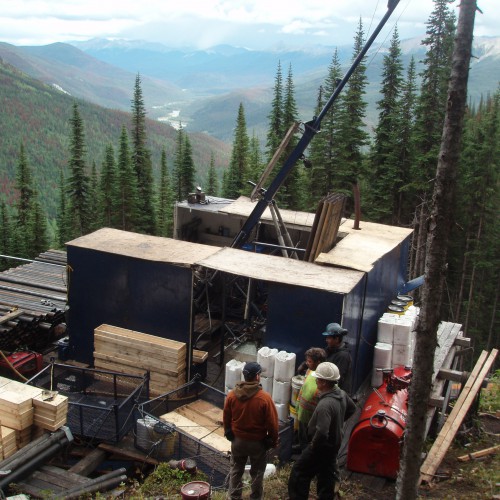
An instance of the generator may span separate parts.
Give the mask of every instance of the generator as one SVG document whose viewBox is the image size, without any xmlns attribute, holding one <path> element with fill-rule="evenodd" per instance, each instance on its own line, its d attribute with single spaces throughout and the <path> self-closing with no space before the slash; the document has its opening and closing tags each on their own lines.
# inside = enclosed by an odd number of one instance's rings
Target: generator
<svg viewBox="0 0 500 500">
<path fill-rule="evenodd" d="M 411 370 L 407 367 L 399 366 L 391 370 L 384 371 L 384 382 L 379 388 L 374 388 L 371 394 L 367 399 L 359 418 L 351 433 L 348 445 L 347 462 L 347 469 L 353 471 L 392 479 L 396 478 L 399 470 L 400 456 L 407 419 L 408 405 L 408 388 L 411 378 Z"/>
<path fill-rule="evenodd" d="M 16 373 L 12 368 L 12 367 L 23 376 L 29 379 L 42 370 L 43 364 L 43 356 L 39 353 L 28 351 L 18 351 L 6 356 L 0 356 L 0 375 L 9 378 L 19 378 Z"/>
</svg>

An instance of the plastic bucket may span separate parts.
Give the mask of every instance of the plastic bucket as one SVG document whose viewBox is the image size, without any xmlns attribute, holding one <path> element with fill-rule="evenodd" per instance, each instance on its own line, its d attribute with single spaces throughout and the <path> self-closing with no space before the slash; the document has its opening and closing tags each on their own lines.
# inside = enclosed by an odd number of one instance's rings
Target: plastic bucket
<svg viewBox="0 0 500 500">
<path fill-rule="evenodd" d="M 298 396 L 304 382 L 304 376 L 300 375 L 297 375 L 291 378 L 291 405 L 295 407 L 297 403 Z"/>
<path fill-rule="evenodd" d="M 202 481 L 194 481 L 181 486 L 181 495 L 182 499 L 186 500 L 197 499 L 209 499 L 210 495 L 210 484 L 206 482 Z"/>
</svg>

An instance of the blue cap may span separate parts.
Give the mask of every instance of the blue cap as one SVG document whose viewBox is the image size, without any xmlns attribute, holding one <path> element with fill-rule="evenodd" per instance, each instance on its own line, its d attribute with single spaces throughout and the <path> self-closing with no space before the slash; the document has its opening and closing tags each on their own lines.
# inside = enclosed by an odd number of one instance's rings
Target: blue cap
<svg viewBox="0 0 500 500">
<path fill-rule="evenodd" d="M 337 323 L 331 323 L 327 325 L 326 330 L 322 335 L 325 336 L 342 336 L 342 337 L 348 334 L 348 330 L 343 328 Z"/>
<path fill-rule="evenodd" d="M 256 375 L 262 372 L 262 368 L 260 364 L 256 362 L 247 362 L 244 366 L 243 370 L 243 374 L 246 380 L 247 379 L 251 379 L 255 378 Z"/>
</svg>

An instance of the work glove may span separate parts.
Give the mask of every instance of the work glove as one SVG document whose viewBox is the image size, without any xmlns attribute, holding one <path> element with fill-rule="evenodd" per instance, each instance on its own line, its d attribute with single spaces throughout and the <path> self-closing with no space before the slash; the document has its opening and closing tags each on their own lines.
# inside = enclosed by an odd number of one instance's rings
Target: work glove
<svg viewBox="0 0 500 500">
<path fill-rule="evenodd" d="M 226 438 L 228 440 L 232 442 L 235 438 L 235 436 L 232 430 L 231 429 L 227 429 L 226 431 L 225 429 L 224 435 Z"/>
</svg>

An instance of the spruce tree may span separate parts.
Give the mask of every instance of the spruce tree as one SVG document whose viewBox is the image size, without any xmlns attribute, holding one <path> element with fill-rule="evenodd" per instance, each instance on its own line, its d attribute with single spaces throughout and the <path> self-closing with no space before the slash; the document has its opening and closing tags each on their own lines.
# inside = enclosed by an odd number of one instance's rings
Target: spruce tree
<svg viewBox="0 0 500 500">
<path fill-rule="evenodd" d="M 9 215 L 8 208 L 3 199 L 0 203 L 0 254 L 9 256 L 11 255 L 12 245 L 12 234 L 11 219 Z M 8 259 L 4 258 L 0 258 L 0 270 L 8 269 L 11 265 Z"/>
<path fill-rule="evenodd" d="M 173 182 L 172 181 L 174 197 L 176 201 L 180 201 L 184 200 L 182 186 L 182 169 L 184 149 L 184 131 L 181 123 L 180 122 L 177 130 L 176 143 L 176 148 L 174 157 L 174 161 L 173 176 L 172 174 Z"/>
<path fill-rule="evenodd" d="M 195 182 L 196 170 L 192 155 L 192 146 L 188 134 L 183 134 L 182 155 L 180 177 L 181 199 L 186 199 L 189 193 L 193 192 L 195 187 Z"/>
<path fill-rule="evenodd" d="M 251 190 L 250 185 L 247 183 L 249 171 L 248 159 L 249 151 L 249 140 L 247 132 L 244 106 L 240 102 L 234 135 L 232 153 L 225 185 L 223 187 L 223 196 L 230 199 L 235 199 L 244 193 L 249 194 Z"/>
<path fill-rule="evenodd" d="M 276 197 L 284 208 L 299 209 L 303 209 L 304 190 L 305 192 L 303 169 L 299 168 L 303 165 L 298 163 L 294 167 L 289 173 Z M 284 137 L 289 129 L 298 119 L 297 106 L 296 106 L 292 67 L 290 64 L 284 90 L 283 109 L 283 127 L 281 141 Z M 282 164 L 294 149 L 297 143 L 297 139 L 294 135 L 288 143 L 280 160 L 275 170 L 281 168 Z"/>
<path fill-rule="evenodd" d="M 116 212 L 118 216 L 118 223 L 116 227 L 123 230 L 131 231 L 135 231 L 139 224 L 139 204 L 138 197 L 137 178 L 131 161 L 127 131 L 122 126 L 117 172 L 117 183 Z"/>
<path fill-rule="evenodd" d="M 69 229 L 71 239 L 86 234 L 89 232 L 91 215 L 89 208 L 89 198 L 90 182 L 86 172 L 85 157 L 84 129 L 82 120 L 79 113 L 78 106 L 75 102 L 73 105 L 73 114 L 70 120 L 71 128 L 70 151 L 70 158 L 69 163 L 70 175 L 68 181 L 68 193 L 69 197 L 68 201 L 69 209 L 67 213 L 70 218 Z"/>
<path fill-rule="evenodd" d="M 139 217 L 137 231 L 149 234 L 154 234 L 155 230 L 155 221 L 153 205 L 153 195 L 154 191 L 151 154 L 146 145 L 146 115 L 139 73 L 135 79 L 134 94 L 132 105 L 132 160 L 137 178 L 138 199 L 139 207 Z"/>
<path fill-rule="evenodd" d="M 210 164 L 207 176 L 207 181 L 206 194 L 210 196 L 218 196 L 219 190 L 219 182 L 216 171 L 215 166 L 215 160 L 213 152 L 211 152 Z"/>
<path fill-rule="evenodd" d="M 279 60 L 275 80 L 274 91 L 270 114 L 268 115 L 269 125 L 267 134 L 266 151 L 268 162 L 272 157 L 279 146 L 283 138 L 284 129 L 283 120 L 283 81 L 280 61 Z"/>
<path fill-rule="evenodd" d="M 100 203 L 99 198 L 99 175 L 97 171 L 97 167 L 95 161 L 93 161 L 92 166 L 90 178 L 89 205 L 90 213 L 94 215 L 91 219 L 89 227 L 90 231 L 94 231 L 102 227 L 102 215 Z"/>
<path fill-rule="evenodd" d="M 254 131 L 253 130 L 252 136 L 249 140 L 248 170 L 248 177 L 251 182 L 257 183 L 260 179 L 264 170 L 265 166 L 262 160 L 262 154 L 259 140 Z"/>
<path fill-rule="evenodd" d="M 378 222 L 394 224 L 397 211 L 396 207 L 401 186 L 400 155 L 400 143 L 402 78 L 403 66 L 401 60 L 401 50 L 397 27 L 394 29 L 388 54 L 384 56 L 383 63 L 381 90 L 382 98 L 376 103 L 379 112 L 374 141 L 370 154 L 369 169 L 367 176 L 369 183 L 370 217 Z"/>
<path fill-rule="evenodd" d="M 173 221 L 173 213 L 174 205 L 171 181 L 167 166 L 167 158 L 165 149 L 162 149 L 160 167 L 160 183 L 158 196 L 158 200 L 157 233 L 159 236 L 172 237 Z"/>
<path fill-rule="evenodd" d="M 435 0 L 434 9 L 427 23 L 426 36 L 422 42 L 427 48 L 422 75 L 421 89 L 416 111 L 416 120 L 413 137 L 416 157 L 411 170 L 411 184 L 409 188 L 414 196 L 417 212 L 414 219 L 414 240 L 413 247 L 414 251 L 411 257 L 411 276 L 423 275 L 427 235 L 427 222 L 428 217 L 439 148 L 446 108 L 448 82 L 451 69 L 451 59 L 455 28 L 455 15 L 451 12 L 448 0 Z"/>
<path fill-rule="evenodd" d="M 15 224 L 15 232 L 16 234 L 14 247 L 17 254 L 22 257 L 28 257 L 30 253 L 29 246 L 30 246 L 29 221 L 33 207 L 33 196 L 34 192 L 32 182 L 32 173 L 27 161 L 24 146 L 21 142 L 19 153 L 19 158 L 16 171 L 16 181 L 15 186 L 19 194 L 16 206 L 16 210 L 17 214 Z"/>
<path fill-rule="evenodd" d="M 29 258 L 35 258 L 41 253 L 47 250 L 49 245 L 47 234 L 47 219 L 39 201 L 36 190 L 33 194 L 32 209 L 31 209 L 27 226 L 29 230 L 28 235 L 29 236 L 28 253 Z"/>
<path fill-rule="evenodd" d="M 59 201 L 57 217 L 57 241 L 58 247 L 62 249 L 65 248 L 65 243 L 71 239 L 70 223 L 68 211 L 66 194 L 67 190 L 63 170 L 60 170 L 59 187 Z"/>
<path fill-rule="evenodd" d="M 352 193 L 352 185 L 359 182 L 363 172 L 362 168 L 364 159 L 363 150 L 368 143 L 369 136 L 365 129 L 364 124 L 365 113 L 367 105 L 364 96 L 367 83 L 365 57 L 360 62 L 346 85 L 347 89 L 340 98 L 338 141 L 340 148 L 338 161 L 335 167 L 335 172 L 332 186 L 336 191 L 348 194 Z M 352 61 L 353 63 L 364 46 L 364 34 L 362 20 L 360 19 L 354 41 L 354 47 Z"/>
<path fill-rule="evenodd" d="M 117 185 L 117 175 L 115 157 L 113 146 L 110 143 L 106 148 L 104 161 L 102 165 L 99 188 L 99 197 L 100 207 L 99 212 L 101 215 L 102 224 L 106 227 L 116 227 L 118 223 L 118 219 L 116 211 Z"/>
</svg>

